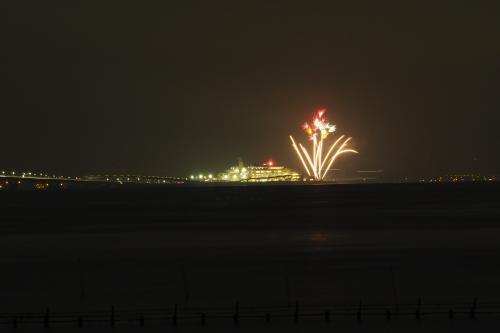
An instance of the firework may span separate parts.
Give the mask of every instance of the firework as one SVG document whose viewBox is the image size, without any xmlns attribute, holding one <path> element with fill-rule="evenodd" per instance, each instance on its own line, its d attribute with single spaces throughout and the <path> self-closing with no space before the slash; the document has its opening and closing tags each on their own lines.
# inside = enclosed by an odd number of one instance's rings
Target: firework
<svg viewBox="0 0 500 333">
<path fill-rule="evenodd" d="M 290 134 L 290 138 L 292 145 L 300 160 L 307 174 L 317 180 L 323 180 L 335 161 L 341 154 L 348 153 L 358 153 L 357 151 L 346 147 L 352 138 L 350 137 L 346 138 L 343 134 L 333 142 L 326 154 L 323 154 L 323 148 L 326 143 L 327 138 L 335 133 L 336 129 L 335 125 L 328 122 L 325 117 L 326 109 L 321 109 L 316 112 L 311 123 L 304 123 L 303 128 L 312 143 L 312 153 L 311 155 L 301 143 L 297 144 Z"/>
</svg>

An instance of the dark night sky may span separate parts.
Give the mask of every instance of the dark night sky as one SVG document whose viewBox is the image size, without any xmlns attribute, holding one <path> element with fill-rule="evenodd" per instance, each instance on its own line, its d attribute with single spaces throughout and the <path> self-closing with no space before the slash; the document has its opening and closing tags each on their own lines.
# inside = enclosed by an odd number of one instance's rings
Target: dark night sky
<svg viewBox="0 0 500 333">
<path fill-rule="evenodd" d="M 301 138 L 300 126 L 319 107 L 327 107 L 329 119 L 338 125 L 339 133 L 351 134 L 361 155 L 345 157 L 337 166 L 346 169 L 384 169 L 388 175 L 396 177 L 462 172 L 500 173 L 499 89 L 500 85 L 500 12 L 497 4 L 477 1 L 396 1 L 334 1 L 314 2 L 266 1 L 259 5 L 256 1 L 151 2 L 69 1 L 4 1 L 0 6 L 0 97 L 2 150 L 0 169 L 35 170 L 75 175 L 104 172 L 173 175 L 186 175 L 198 170 L 221 170 L 235 163 L 237 156 L 255 164 L 271 157 L 284 164 L 299 168 L 299 164 L 289 144 L 288 133 Z"/>
</svg>

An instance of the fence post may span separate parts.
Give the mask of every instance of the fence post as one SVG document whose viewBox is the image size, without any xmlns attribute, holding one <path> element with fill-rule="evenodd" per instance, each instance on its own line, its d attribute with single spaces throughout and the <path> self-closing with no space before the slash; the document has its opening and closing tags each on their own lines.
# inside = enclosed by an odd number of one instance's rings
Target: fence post
<svg viewBox="0 0 500 333">
<path fill-rule="evenodd" d="M 266 313 L 265 318 L 267 323 L 269 323 L 271 319 L 271 317 L 270 313 Z"/>
<path fill-rule="evenodd" d="M 49 328 L 50 326 L 50 311 L 48 307 L 47 306 L 46 311 L 44 317 L 44 326 L 45 328 Z"/>
<path fill-rule="evenodd" d="M 299 302 L 300 301 L 296 300 L 295 308 L 294 317 L 294 321 L 297 322 L 298 322 L 299 316 Z"/>
<path fill-rule="evenodd" d="M 388 322 L 391 318 L 391 313 L 389 309 L 387 309 L 386 312 L 386 320 L 388 320 Z"/>
<path fill-rule="evenodd" d="M 201 315 L 201 324 L 204 325 L 205 325 L 206 321 L 206 315 L 207 314 L 203 313 Z"/>
<path fill-rule="evenodd" d="M 452 319 L 454 318 L 454 310 L 451 308 L 450 307 L 449 314 L 449 318 Z"/>
<path fill-rule="evenodd" d="M 362 299 L 360 299 L 357 313 L 357 320 L 360 321 L 362 316 Z"/>
<path fill-rule="evenodd" d="M 418 299 L 417 308 L 415 314 L 417 320 L 420 319 L 421 313 L 421 300 L 420 298 Z"/>
<path fill-rule="evenodd" d="M 324 315 L 325 317 L 325 321 L 330 321 L 330 311 L 326 310 Z"/>
<path fill-rule="evenodd" d="M 111 307 L 110 323 L 111 327 L 115 327 L 115 309 L 113 304 Z"/>
<path fill-rule="evenodd" d="M 144 314 L 141 314 L 140 318 L 139 319 L 140 326 L 143 327 L 145 324 L 145 319 Z"/>
<path fill-rule="evenodd" d="M 233 320 L 236 325 L 238 323 L 239 315 L 239 303 L 240 302 L 236 301 L 235 306 L 235 311 L 233 316 Z"/>
<path fill-rule="evenodd" d="M 477 298 L 478 297 L 474 298 L 473 303 L 470 310 L 470 318 L 473 319 L 475 318 L 475 314 L 477 305 Z"/>
<path fill-rule="evenodd" d="M 78 318 L 78 327 L 81 327 L 79 328 L 83 327 L 83 317 L 80 315 Z"/>
<path fill-rule="evenodd" d="M 174 327 L 175 326 L 177 326 L 177 304 L 175 304 L 174 307 L 173 317 L 172 318 Z"/>
</svg>

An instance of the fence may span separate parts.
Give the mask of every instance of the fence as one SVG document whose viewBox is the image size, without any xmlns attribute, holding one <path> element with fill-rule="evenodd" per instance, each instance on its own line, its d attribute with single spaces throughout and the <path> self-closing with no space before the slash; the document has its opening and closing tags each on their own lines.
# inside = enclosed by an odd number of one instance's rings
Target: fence
<svg viewBox="0 0 500 333">
<path fill-rule="evenodd" d="M 287 318 L 295 322 L 305 318 L 328 321 L 338 318 L 349 318 L 360 321 L 364 318 L 382 317 L 388 320 L 399 318 L 412 318 L 418 320 L 428 317 L 447 317 L 451 319 L 469 318 L 474 319 L 480 316 L 500 316 L 500 303 L 488 302 L 479 303 L 476 299 L 468 303 L 457 303 L 425 304 L 420 300 L 412 304 L 363 304 L 361 299 L 358 304 L 344 305 L 303 305 L 297 300 L 293 306 L 240 306 L 238 301 L 231 307 L 211 307 L 203 308 L 175 305 L 169 308 L 119 309 L 112 305 L 108 310 L 77 312 L 65 311 L 52 312 L 48 308 L 41 312 L 0 313 L 0 325 L 9 325 L 13 327 L 38 325 L 47 328 L 53 325 L 75 325 L 79 327 L 96 324 L 113 326 L 126 323 L 142 326 L 152 322 L 168 322 L 172 325 L 177 325 L 188 322 L 197 322 L 203 326 L 213 320 L 221 320 L 236 324 L 246 319 L 259 320 L 270 323 L 273 319 Z"/>
</svg>

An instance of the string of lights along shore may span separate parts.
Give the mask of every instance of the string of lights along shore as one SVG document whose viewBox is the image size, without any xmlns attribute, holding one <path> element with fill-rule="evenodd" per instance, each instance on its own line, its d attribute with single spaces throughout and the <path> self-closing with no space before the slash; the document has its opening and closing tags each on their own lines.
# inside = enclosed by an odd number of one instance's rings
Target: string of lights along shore
<svg viewBox="0 0 500 333">
<path fill-rule="evenodd" d="M 331 145 L 326 154 L 324 154 L 323 145 L 328 146 L 327 139 L 332 136 L 336 131 L 336 126 L 328 122 L 325 116 L 327 109 L 320 109 L 314 113 L 311 123 L 305 122 L 303 128 L 312 144 L 312 152 L 310 153 L 300 142 L 297 144 L 291 135 L 289 136 L 293 146 L 307 174 L 315 179 L 319 181 L 323 180 L 334 163 L 339 156 L 346 153 L 359 153 L 355 150 L 347 147 L 352 138 L 342 135 L 335 140 Z"/>
</svg>

